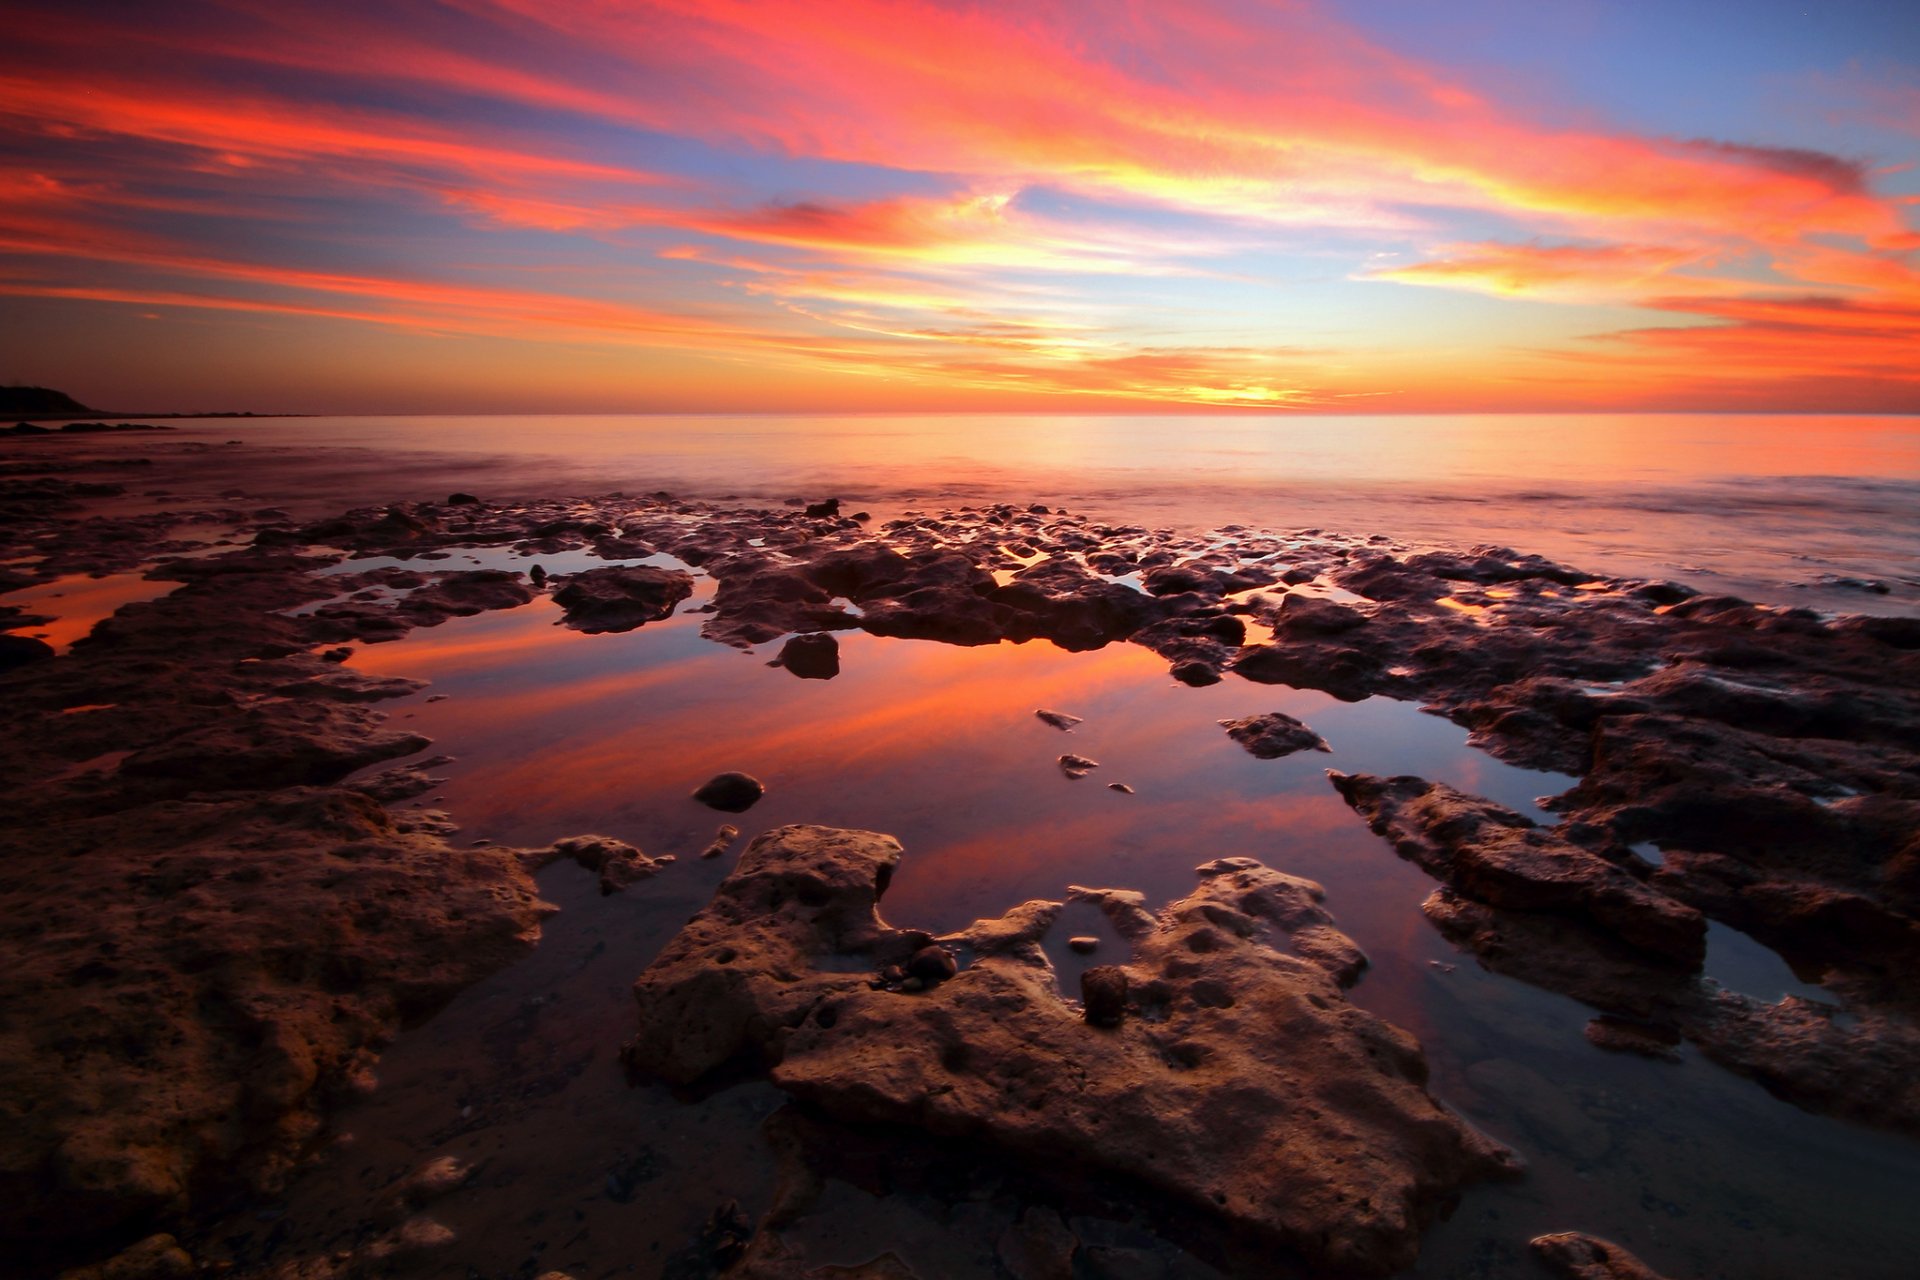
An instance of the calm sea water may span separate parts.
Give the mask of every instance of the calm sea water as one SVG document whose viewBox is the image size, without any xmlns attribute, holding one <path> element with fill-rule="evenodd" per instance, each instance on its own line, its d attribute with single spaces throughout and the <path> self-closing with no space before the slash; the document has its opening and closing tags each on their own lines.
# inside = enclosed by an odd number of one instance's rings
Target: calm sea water
<svg viewBox="0 0 1920 1280">
<path fill-rule="evenodd" d="M 1237 523 L 1276 529 L 1314 527 L 1436 544 L 1498 543 L 1559 558 L 1596 572 L 1677 578 L 1703 589 L 1832 611 L 1920 612 L 1920 416 L 1670 415 L 1249 416 L 593 416 L 339 417 L 186 424 L 195 435 L 255 443 L 269 459 L 283 448 L 323 449 L 331 465 L 289 474 L 277 500 L 312 504 L 440 493 L 453 484 L 498 496 L 561 492 L 653 491 L 760 502 L 834 494 L 879 513 L 942 502 L 1039 501 L 1122 521 L 1195 528 Z M 1883 585 L 1885 594 L 1840 581 Z"/>
<path fill-rule="evenodd" d="M 355 669 L 430 679 L 430 689 L 382 708 L 456 759 L 420 807 L 445 808 L 469 839 L 533 846 L 598 830 L 681 861 L 647 885 L 603 899 L 586 873 L 562 864 L 542 874 L 542 893 L 559 907 L 534 954 L 473 987 L 383 1056 L 378 1091 L 338 1113 L 339 1144 L 265 1213 L 244 1212 L 207 1234 L 245 1273 L 354 1242 L 393 1182 L 428 1158 L 455 1155 L 478 1173 L 431 1212 L 458 1234 L 433 1263 L 441 1275 L 661 1275 L 725 1201 L 761 1216 L 781 1176 L 761 1125 L 782 1095 L 758 1081 L 691 1098 L 623 1081 L 615 1050 L 634 1028 L 628 986 L 735 863 L 698 858 L 719 817 L 687 796 L 711 772 L 743 768 L 768 783 L 768 798 L 738 820 L 744 841 L 781 822 L 820 822 L 896 833 L 908 851 L 886 899 L 890 921 L 942 931 L 1081 882 L 1139 888 L 1156 904 L 1185 893 L 1201 860 L 1243 854 L 1326 884 L 1329 909 L 1373 959 L 1352 999 L 1420 1037 L 1437 1097 L 1526 1158 L 1525 1180 L 1469 1190 L 1409 1278 L 1545 1277 L 1524 1249 L 1531 1234 L 1577 1228 L 1623 1241 L 1665 1274 L 1717 1280 L 1816 1274 L 1859 1280 L 1905 1278 L 1920 1250 L 1920 1144 L 1803 1112 L 1686 1049 L 1677 1065 L 1598 1052 L 1580 1034 L 1590 1009 L 1483 969 L 1445 942 L 1419 912 L 1433 882 L 1371 834 L 1325 783 L 1324 768 L 1437 777 L 1525 812 L 1574 779 L 1513 768 L 1470 748 L 1460 727 L 1383 698 L 1347 705 L 1320 694 L 1231 680 L 1200 690 L 1171 682 L 1163 659 L 1129 644 L 1072 654 L 1042 643 L 965 648 L 845 633 L 840 678 L 806 682 L 765 664 L 777 643 L 747 654 L 700 638 L 697 613 L 612 636 L 567 631 L 545 598 L 356 650 Z M 1200 529 L 1226 524 L 1386 535 L 1407 544 L 1505 543 L 1603 572 L 1681 578 L 1700 588 L 1831 610 L 1920 613 L 1920 418 L 1717 416 L 1393 418 L 637 417 L 323 418 L 181 424 L 187 440 L 243 441 L 228 469 L 202 453 L 154 467 L 155 503 L 233 491 L 304 514 L 465 489 L 491 497 L 658 491 L 756 504 L 835 495 L 877 514 L 989 501 L 1045 502 L 1119 521 Z M 818 1263 L 859 1264 L 892 1249 L 924 1276 L 997 1278 L 994 1243 L 1022 1206 L 989 1183 L 954 1200 L 827 1178 L 821 1200 L 787 1232 Z M 1825 997 L 1754 940 L 1716 925 L 1705 969 L 1714 981 L 1760 998 Z M 1224 736 L 1220 719 L 1278 709 L 1327 737 L 1332 754 L 1257 761 Z M 1132 1248 L 1137 1275 L 1221 1276 L 1137 1227 L 1092 1213 L 1070 1218 L 1083 1243 Z M 51 585 L 36 608 L 74 611 L 68 631 L 155 584 L 129 579 Z M 1058 944 L 1071 932 L 1100 933 L 1104 960 L 1125 949 L 1096 916 L 1069 913 L 1047 943 L 1067 990 L 1082 959 Z M 1067 748 L 1102 761 L 1095 780 L 1067 781 L 1053 762 Z M 1087 717 L 1069 738 L 1033 718 L 1041 705 Z M 415 568 L 476 568 L 502 553 L 476 549 Z M 149 450 L 137 437 L 100 437 L 108 447 Z"/>
</svg>

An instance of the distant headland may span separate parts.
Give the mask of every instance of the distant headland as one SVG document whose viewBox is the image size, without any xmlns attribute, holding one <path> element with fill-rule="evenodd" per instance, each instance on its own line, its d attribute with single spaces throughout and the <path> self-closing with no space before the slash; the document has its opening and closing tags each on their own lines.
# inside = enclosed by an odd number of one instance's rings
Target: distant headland
<svg viewBox="0 0 1920 1280">
<path fill-rule="evenodd" d="M 296 415 L 229 411 L 184 413 L 176 412 L 148 413 L 119 410 L 110 411 L 95 409 L 83 404 L 67 393 L 46 387 L 14 385 L 0 385 L 0 415 L 27 421 L 43 419 L 65 419 L 97 416 L 143 418 L 246 418 L 300 416 Z"/>
</svg>

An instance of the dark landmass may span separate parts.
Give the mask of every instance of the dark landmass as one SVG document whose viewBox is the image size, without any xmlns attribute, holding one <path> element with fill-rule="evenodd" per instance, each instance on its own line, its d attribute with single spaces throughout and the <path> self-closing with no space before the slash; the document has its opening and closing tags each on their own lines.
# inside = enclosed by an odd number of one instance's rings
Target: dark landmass
<svg viewBox="0 0 1920 1280">
<path fill-rule="evenodd" d="M 1227 528 L 1195 537 L 1007 504 L 904 517 L 874 528 L 825 501 L 760 512 L 657 496 L 382 504 L 303 524 L 269 508 L 107 513 L 135 459 L 89 457 L 76 445 L 56 462 L 28 447 L 0 460 L 0 627 L 31 625 L 4 593 L 67 573 L 143 570 L 179 589 L 122 610 L 62 657 L 16 644 L 0 682 L 10 732 L 0 744 L 13 822 L 0 841 L 0 1227 L 50 1270 L 131 1244 L 167 1264 L 196 1223 L 279 1187 L 392 1035 L 528 945 L 541 916 L 528 869 L 562 856 L 592 868 L 610 893 L 662 870 L 632 847 L 586 835 L 535 851 L 451 847 L 446 815 L 387 807 L 433 787 L 427 763 L 345 782 L 356 769 L 419 754 L 426 741 L 385 727 L 376 704 L 419 686 L 344 672 L 335 649 L 550 595 L 579 630 L 622 631 L 668 617 L 689 599 L 693 572 L 613 566 L 570 574 L 382 568 L 315 578 L 344 559 L 495 546 L 626 559 L 663 553 L 717 583 L 702 633 L 736 647 L 806 636 L 782 661 L 824 672 L 834 631 L 970 645 L 1044 640 L 1069 651 L 1138 643 L 1190 686 L 1229 679 L 1424 702 L 1504 760 L 1578 776 L 1545 827 L 1482 798 L 1419 778 L 1333 777 L 1357 815 L 1437 883 L 1423 910 L 1439 931 L 1489 968 L 1586 1003 L 1595 1046 L 1667 1058 L 1682 1041 L 1803 1107 L 1920 1134 L 1920 705 L 1920 621 L 1771 608 L 1666 583 L 1598 577 L 1504 548 L 1413 552 L 1382 539 Z M 765 835 L 641 979 L 634 1070 L 682 1086 L 741 1071 L 765 1073 L 798 1107 L 784 1160 L 829 1159 L 795 1134 L 826 1120 L 896 1126 L 1144 1189 L 1208 1231 L 1320 1267 L 1380 1275 L 1411 1260 L 1419 1229 L 1461 1184 L 1509 1172 L 1506 1158 L 1426 1095 L 1420 1046 L 1344 998 L 1366 964 L 1307 882 L 1242 859 L 1203 864 L 1197 892 L 1153 915 L 1124 890 L 1079 890 L 1128 939 L 1131 953 L 1063 993 L 1035 939 L 1061 904 L 1037 901 L 941 940 L 884 923 L 874 910 L 899 849 L 888 836 L 800 827 Z M 1699 973 L 1708 920 L 1751 933 L 1832 998 L 1765 1003 L 1721 990 Z M 781 1227 L 810 1203 L 801 1191 L 761 1223 L 716 1214 L 701 1273 L 813 1274 Z M 410 1219 L 290 1275 L 321 1277 L 431 1270 L 432 1231 Z M 1570 1235 L 1536 1247 L 1567 1275 L 1641 1275 L 1618 1247 Z M 1227 727 L 1256 754 L 1316 747 L 1309 727 L 1269 715 Z M 1040 1219 L 1014 1246 L 1072 1260 L 1080 1245 Z M 183 536 L 198 524 L 240 529 L 235 547 L 215 552 Z"/>
<path fill-rule="evenodd" d="M 222 419 L 307 416 L 291 414 L 265 414 L 246 411 L 173 412 L 155 413 L 98 410 L 82 404 L 66 393 L 49 388 L 29 386 L 0 386 L 0 417 L 11 417 L 27 422 L 103 417 L 153 419 Z M 121 429 L 137 429 L 130 424 L 123 424 Z"/>
<path fill-rule="evenodd" d="M 84 405 L 65 393 L 54 389 L 35 386 L 0 386 L 0 415 L 15 416 L 46 416 L 59 417 L 91 415 L 100 412 Z"/>
</svg>

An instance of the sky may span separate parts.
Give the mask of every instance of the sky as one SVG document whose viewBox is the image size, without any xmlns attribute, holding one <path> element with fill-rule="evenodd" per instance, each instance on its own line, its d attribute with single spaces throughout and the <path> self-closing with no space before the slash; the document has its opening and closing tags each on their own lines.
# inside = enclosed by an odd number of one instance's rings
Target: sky
<svg viewBox="0 0 1920 1280">
<path fill-rule="evenodd" d="M 0 3 L 0 383 L 47 384 L 120 412 L 218 409 L 293 412 L 1179 411 L 1410 412 L 1661 410 L 1920 412 L 1920 5 L 1911 0 L 1427 0 L 929 3 L 924 0 L 223 0 Z"/>
</svg>

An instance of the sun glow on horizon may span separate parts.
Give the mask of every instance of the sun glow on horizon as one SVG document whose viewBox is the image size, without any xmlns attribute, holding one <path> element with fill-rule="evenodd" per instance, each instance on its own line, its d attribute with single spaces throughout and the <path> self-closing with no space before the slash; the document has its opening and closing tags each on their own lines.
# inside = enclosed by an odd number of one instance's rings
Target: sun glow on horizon
<svg viewBox="0 0 1920 1280">
<path fill-rule="evenodd" d="M 1410 5 L 990 3 L 663 0 L 627 5 L 478 0 L 443 7 L 211 0 L 182 7 L 12 3 L 14 39 L 0 60 L 0 301 L 10 337 L 0 378 L 67 386 L 91 401 L 136 410 L 223 397 L 260 409 L 1057 410 L 1450 410 L 1669 409 L 1920 412 L 1920 39 L 1845 3 L 1812 20 L 1784 3 L 1666 15 L 1641 6 L 1547 7 L 1518 35 L 1494 0 L 1464 0 L 1443 20 Z"/>
</svg>

